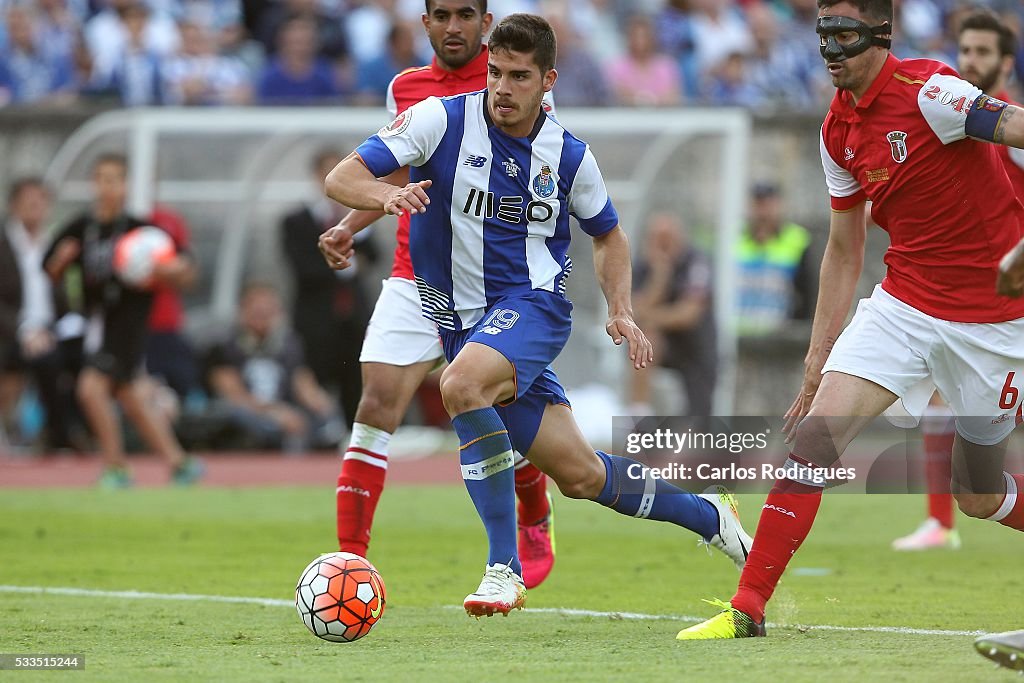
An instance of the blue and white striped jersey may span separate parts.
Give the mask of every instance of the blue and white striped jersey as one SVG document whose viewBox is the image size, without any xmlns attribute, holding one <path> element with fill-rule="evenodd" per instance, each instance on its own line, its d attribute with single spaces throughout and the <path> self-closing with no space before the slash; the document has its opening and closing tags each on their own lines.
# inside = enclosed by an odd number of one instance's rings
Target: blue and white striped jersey
<svg viewBox="0 0 1024 683">
<path fill-rule="evenodd" d="M 550 116 L 541 116 L 528 138 L 511 138 L 494 125 L 486 111 L 486 90 L 444 98 L 429 98 L 413 106 L 356 149 L 369 171 L 380 178 L 408 164 L 412 181 L 430 179 L 434 182 L 427 192 L 431 202 L 425 214 L 412 215 L 410 250 L 424 314 L 446 330 L 458 330 L 471 328 L 498 299 L 535 290 L 548 290 L 564 296 L 565 280 L 572 268 L 566 252 L 570 241 L 569 216 L 574 216 L 589 235 L 599 236 L 618 226 L 618 216 L 608 196 L 602 175 L 589 146 L 572 135 Z"/>
</svg>

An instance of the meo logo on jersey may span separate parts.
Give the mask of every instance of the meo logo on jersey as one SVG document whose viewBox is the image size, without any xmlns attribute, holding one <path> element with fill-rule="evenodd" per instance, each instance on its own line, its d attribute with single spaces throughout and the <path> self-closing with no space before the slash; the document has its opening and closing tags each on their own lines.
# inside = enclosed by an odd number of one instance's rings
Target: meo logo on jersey
<svg viewBox="0 0 1024 683">
<path fill-rule="evenodd" d="M 903 163 L 906 159 L 908 155 L 908 150 L 906 145 L 907 133 L 900 131 L 893 131 L 888 133 L 886 137 L 891 147 L 892 158 L 898 163 Z"/>
<path fill-rule="evenodd" d="M 494 218 L 513 225 L 518 225 L 525 213 L 529 222 L 538 223 L 544 223 L 550 220 L 554 214 L 554 209 L 548 203 L 538 200 L 527 201 L 525 197 L 516 195 L 497 197 L 497 207 L 495 207 L 496 195 L 492 192 L 471 187 L 462 211 L 464 214 L 471 215 L 475 217 Z"/>
</svg>

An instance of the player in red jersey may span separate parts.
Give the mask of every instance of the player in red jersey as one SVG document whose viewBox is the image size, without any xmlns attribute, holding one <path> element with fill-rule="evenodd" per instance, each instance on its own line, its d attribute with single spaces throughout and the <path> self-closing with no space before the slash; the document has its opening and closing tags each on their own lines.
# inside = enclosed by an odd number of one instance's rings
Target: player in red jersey
<svg viewBox="0 0 1024 683">
<path fill-rule="evenodd" d="M 955 518 L 953 500 L 950 490 L 951 472 L 951 456 L 955 432 L 952 412 L 936 392 L 932 398 L 921 421 L 924 448 L 926 481 L 928 489 L 928 518 L 913 532 L 892 542 L 895 550 L 920 550 L 934 548 L 958 549 L 961 541 L 954 525 Z M 1014 69 L 1017 41 L 1013 31 L 991 11 L 979 10 L 964 17 L 958 32 L 958 70 L 963 78 L 987 94 L 1009 103 L 1006 85 Z M 1018 198 L 1024 201 L 1024 151 L 1000 145 L 997 149 Z"/>
<path fill-rule="evenodd" d="M 1024 303 L 997 293 L 994 286 L 1000 273 L 1000 256 L 1024 238 L 1024 206 L 1017 199 L 993 142 L 1024 147 L 1024 110 L 986 95 L 943 64 L 930 60 L 900 60 L 889 53 L 892 18 L 892 0 L 818 0 L 820 49 L 837 91 L 821 131 L 821 155 L 832 203 L 829 241 L 822 262 L 820 291 L 801 390 L 787 414 L 786 431 L 793 450 L 764 505 L 754 542 L 734 597 L 717 616 L 679 633 L 678 640 L 764 636 L 764 610 L 785 568 L 811 529 L 826 481 L 822 470 L 835 462 L 862 427 L 923 380 L 931 379 L 956 416 L 952 491 L 962 512 L 1024 531 L 1024 475 L 1003 472 L 1006 443 L 1021 411 L 1020 393 L 1024 383 Z M 861 301 L 850 325 L 839 335 L 862 269 L 868 199 L 875 222 L 889 233 L 891 245 L 886 254 L 887 274 L 870 298 Z M 912 415 L 925 406 L 907 406 Z"/>
<path fill-rule="evenodd" d="M 398 218 L 397 244 L 391 277 L 386 281 L 369 324 L 360 357 L 363 374 L 363 391 L 337 485 L 337 527 L 340 550 L 366 556 L 374 512 L 385 481 L 388 442 L 403 418 L 414 393 L 426 376 L 444 360 L 435 324 L 422 317 L 408 246 L 410 218 L 408 213 Z M 482 40 L 494 18 L 487 10 L 486 0 L 426 0 L 426 14 L 421 18 L 435 54 L 432 64 L 398 74 L 388 88 L 387 106 L 392 119 L 427 97 L 454 95 L 486 88 L 488 54 Z M 515 473 L 519 528 L 518 544 L 527 588 L 541 584 L 555 562 L 551 507 L 545 474 L 520 457 Z M 323 237 L 327 239 L 358 231 L 383 216 L 383 212 L 353 211 Z M 390 181 L 400 185 L 407 184 L 408 169 L 402 169 Z"/>
</svg>

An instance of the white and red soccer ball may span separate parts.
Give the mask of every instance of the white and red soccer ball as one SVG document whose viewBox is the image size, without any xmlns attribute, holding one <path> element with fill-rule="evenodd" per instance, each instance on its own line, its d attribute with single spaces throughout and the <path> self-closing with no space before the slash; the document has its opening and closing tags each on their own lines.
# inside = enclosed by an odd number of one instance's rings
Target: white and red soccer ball
<svg viewBox="0 0 1024 683">
<path fill-rule="evenodd" d="M 380 575 L 368 560 L 354 553 L 336 552 L 319 556 L 303 570 L 296 587 L 295 601 L 297 610 L 307 628 L 317 637 L 334 642 L 352 642 L 366 635 L 383 615 L 386 601 L 385 587 Z"/>
<path fill-rule="evenodd" d="M 162 229 L 152 226 L 142 226 L 129 231 L 120 237 L 115 244 L 113 258 L 113 269 L 118 278 L 127 285 L 139 289 L 150 289 L 154 283 L 153 275 L 157 266 L 175 259 L 177 251 L 172 238 Z"/>
</svg>

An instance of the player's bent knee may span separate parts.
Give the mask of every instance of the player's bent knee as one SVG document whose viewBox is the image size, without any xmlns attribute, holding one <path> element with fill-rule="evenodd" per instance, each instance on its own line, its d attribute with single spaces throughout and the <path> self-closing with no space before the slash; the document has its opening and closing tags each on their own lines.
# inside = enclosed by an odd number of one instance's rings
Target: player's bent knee
<svg viewBox="0 0 1024 683">
<path fill-rule="evenodd" d="M 391 432 L 395 430 L 402 417 L 403 410 L 399 409 L 397 396 L 392 392 L 365 384 L 356 412 L 356 422 L 373 425 Z"/>
<path fill-rule="evenodd" d="M 452 417 L 469 411 L 488 407 L 493 404 L 493 400 L 489 400 L 484 396 L 480 383 L 474 378 L 464 373 L 456 372 L 450 372 L 451 366 L 444 371 L 440 380 L 440 390 L 445 408 Z"/>
<path fill-rule="evenodd" d="M 999 507 L 1002 496 L 998 494 L 976 494 L 961 493 L 953 495 L 961 512 L 966 515 L 974 518 L 985 519 L 993 515 Z"/>
<path fill-rule="evenodd" d="M 601 493 L 604 483 L 605 473 L 603 464 L 598 461 L 598 467 L 579 468 L 567 473 L 556 472 L 551 475 L 562 494 L 569 498 L 591 500 L 595 498 Z"/>
</svg>

